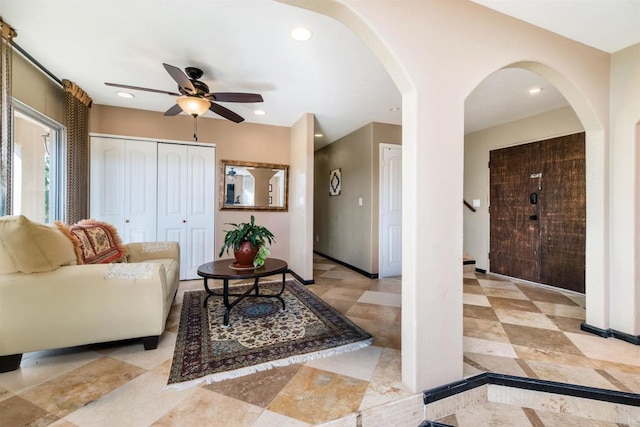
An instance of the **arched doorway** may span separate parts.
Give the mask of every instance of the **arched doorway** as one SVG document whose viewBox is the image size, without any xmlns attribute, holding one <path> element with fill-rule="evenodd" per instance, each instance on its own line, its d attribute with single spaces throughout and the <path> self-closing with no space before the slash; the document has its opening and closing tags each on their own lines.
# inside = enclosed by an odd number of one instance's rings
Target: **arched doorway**
<svg viewBox="0 0 640 427">
<path fill-rule="evenodd" d="M 402 366 L 404 384 L 416 391 L 462 378 L 462 212 L 459 206 L 463 191 L 464 100 L 475 86 L 492 71 L 509 64 L 537 72 L 557 87 L 573 108 L 583 124 L 586 132 L 587 180 L 587 287 L 589 291 L 587 302 L 593 321 L 598 324 L 605 321 L 608 281 L 605 261 L 608 255 L 606 217 L 606 142 L 601 117 L 607 117 L 606 107 L 594 109 L 592 101 L 606 106 L 605 92 L 600 83 L 606 71 L 603 65 L 589 71 L 575 65 L 581 61 L 598 61 L 598 55 L 592 51 L 575 52 L 574 45 L 552 35 L 501 17 L 487 10 L 466 2 L 439 3 L 414 1 L 407 8 L 392 2 L 373 3 L 309 2 L 289 0 L 285 2 L 317 11 L 340 20 L 366 42 L 387 68 L 403 96 L 403 228 L 412 232 L 403 234 Z M 533 62 L 516 62 L 528 52 L 558 65 L 580 82 L 579 86 L 552 68 Z M 502 24 L 511 26 L 510 35 L 518 39 L 519 46 L 515 50 L 511 39 L 508 47 L 495 41 L 504 36 Z M 571 51 L 582 59 L 563 57 L 558 51 Z M 477 53 L 486 48 L 488 55 Z"/>
<path fill-rule="evenodd" d="M 585 177 L 584 128 L 567 101 L 553 85 L 537 74 L 522 68 L 509 68 L 497 70 L 480 83 L 467 98 L 465 105 L 465 181 L 464 200 L 474 200 L 479 208 L 474 212 L 464 210 L 464 249 L 476 262 L 476 267 L 480 270 L 584 293 L 585 235 Z"/>
</svg>

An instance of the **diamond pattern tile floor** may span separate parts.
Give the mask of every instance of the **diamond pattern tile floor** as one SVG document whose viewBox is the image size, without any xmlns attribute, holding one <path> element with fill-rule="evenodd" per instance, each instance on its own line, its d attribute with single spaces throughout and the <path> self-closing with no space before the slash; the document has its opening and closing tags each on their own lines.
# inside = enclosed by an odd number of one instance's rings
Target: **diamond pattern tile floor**
<svg viewBox="0 0 640 427">
<path fill-rule="evenodd" d="M 308 287 L 374 336 L 373 347 L 339 357 L 274 369 L 249 376 L 180 391 L 163 390 L 170 365 L 184 291 L 202 287 L 200 280 L 182 282 L 158 350 L 145 352 L 138 340 L 25 354 L 21 369 L 0 375 L 0 426 L 46 425 L 65 426 L 103 425 L 160 426 L 309 426 L 338 418 L 353 412 L 412 397 L 401 383 L 400 306 L 401 278 L 369 279 L 319 256 L 314 256 L 315 284 Z M 580 331 L 580 324 L 584 318 L 584 296 L 467 271 L 464 275 L 464 371 L 467 376 L 487 371 L 595 386 L 624 391 L 640 392 L 640 348 L 617 340 L 606 340 Z M 505 405 L 493 404 L 461 411 L 441 420 L 455 426 L 478 425 L 483 418 L 495 425 L 543 426 L 580 425 L 584 419 Z M 604 422 L 595 425 L 616 425 Z"/>
</svg>

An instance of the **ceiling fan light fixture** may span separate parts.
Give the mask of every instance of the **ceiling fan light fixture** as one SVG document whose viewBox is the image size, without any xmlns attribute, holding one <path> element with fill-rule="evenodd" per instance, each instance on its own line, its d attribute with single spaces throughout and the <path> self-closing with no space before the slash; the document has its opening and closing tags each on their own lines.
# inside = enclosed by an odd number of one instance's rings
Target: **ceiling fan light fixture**
<svg viewBox="0 0 640 427">
<path fill-rule="evenodd" d="M 123 91 L 119 91 L 115 93 L 120 97 L 128 99 L 134 98 L 134 95 L 128 92 Z"/>
<path fill-rule="evenodd" d="M 267 113 L 263 110 L 259 110 L 259 109 L 254 111 L 254 114 L 259 115 L 264 115 Z"/>
<path fill-rule="evenodd" d="M 528 90 L 528 93 L 531 94 L 531 95 L 540 93 L 543 89 L 540 87 L 533 87 Z"/>
<path fill-rule="evenodd" d="M 209 108 L 212 104 L 207 100 L 202 98 L 191 96 L 179 96 L 176 101 L 182 110 L 186 113 L 193 116 L 199 116 L 204 114 Z"/>
</svg>

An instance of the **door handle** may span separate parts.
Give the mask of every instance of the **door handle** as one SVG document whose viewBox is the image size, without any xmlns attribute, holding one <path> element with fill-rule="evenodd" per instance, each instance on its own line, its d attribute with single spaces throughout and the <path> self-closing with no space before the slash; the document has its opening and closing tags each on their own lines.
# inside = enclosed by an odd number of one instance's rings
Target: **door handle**
<svg viewBox="0 0 640 427">
<path fill-rule="evenodd" d="M 530 215 L 529 219 L 532 220 L 538 220 L 538 216 L 534 214 L 535 215 Z"/>
</svg>

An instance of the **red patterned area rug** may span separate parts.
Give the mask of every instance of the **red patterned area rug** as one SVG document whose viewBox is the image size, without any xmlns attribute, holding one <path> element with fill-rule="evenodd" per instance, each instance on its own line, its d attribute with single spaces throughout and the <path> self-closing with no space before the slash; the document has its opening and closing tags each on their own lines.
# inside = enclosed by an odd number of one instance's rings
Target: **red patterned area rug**
<svg viewBox="0 0 640 427">
<path fill-rule="evenodd" d="M 246 298 L 230 311 L 230 327 L 222 327 L 224 308 L 221 297 L 209 297 L 206 310 L 202 305 L 207 294 L 204 290 L 185 292 L 175 350 L 167 387 L 182 389 L 201 383 L 209 383 L 251 374 L 255 372 L 337 354 L 362 348 L 371 344 L 372 337 L 340 313 L 296 281 L 289 280 L 282 295 L 287 309 L 283 312 L 281 304 L 276 298 Z M 282 283 L 260 283 L 260 293 L 278 293 Z M 234 293 L 240 293 L 249 288 L 246 284 L 232 288 Z"/>
</svg>

